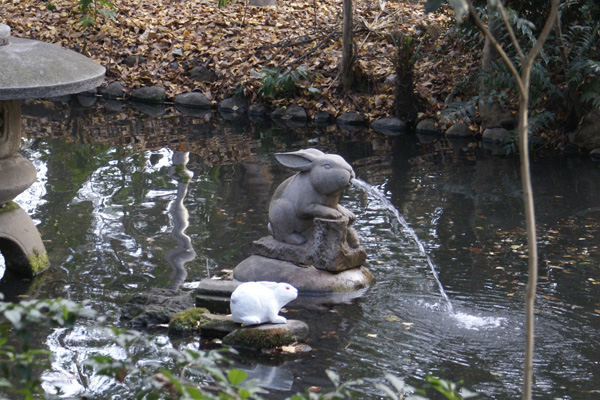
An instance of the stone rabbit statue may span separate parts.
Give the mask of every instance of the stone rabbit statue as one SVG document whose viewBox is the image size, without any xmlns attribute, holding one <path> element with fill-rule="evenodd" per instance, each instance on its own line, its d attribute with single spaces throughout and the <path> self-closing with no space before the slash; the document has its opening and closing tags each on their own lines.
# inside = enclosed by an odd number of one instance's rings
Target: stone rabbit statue
<svg viewBox="0 0 600 400">
<path fill-rule="evenodd" d="M 286 318 L 278 315 L 281 308 L 292 300 L 296 299 L 298 292 L 296 288 L 288 283 L 264 281 L 246 282 L 239 285 L 231 295 L 230 306 L 233 321 L 239 323 L 250 325 L 265 323 L 269 323 L 282 324 L 287 322 Z"/>
<path fill-rule="evenodd" d="M 274 154 L 276 158 L 281 164 L 298 172 L 280 184 L 274 193 L 272 197 L 269 209 L 269 231 L 276 240 L 294 245 L 303 245 L 306 241 L 307 231 L 313 227 L 313 218 L 334 219 L 348 218 L 350 224 L 356 219 L 355 214 L 338 204 L 340 195 L 351 183 L 351 179 L 356 177 L 352 168 L 340 155 L 328 154 L 313 148 L 291 152 Z"/>
</svg>

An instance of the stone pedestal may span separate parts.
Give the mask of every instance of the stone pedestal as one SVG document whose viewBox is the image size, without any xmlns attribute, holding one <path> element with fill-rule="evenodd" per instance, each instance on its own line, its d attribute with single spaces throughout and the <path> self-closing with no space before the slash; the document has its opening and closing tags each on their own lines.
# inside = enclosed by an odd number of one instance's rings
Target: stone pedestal
<svg viewBox="0 0 600 400">
<path fill-rule="evenodd" d="M 21 106 L 20 101 L 14 100 L 7 101 L 0 101 L 0 159 L 4 159 L 13 155 L 17 152 L 20 146 L 20 141 L 21 137 L 20 132 L 20 126 Z"/>
<path fill-rule="evenodd" d="M 266 236 L 252 243 L 255 254 L 275 259 L 286 261 L 305 266 L 312 266 L 318 269 L 333 272 L 340 272 L 363 265 L 366 260 L 366 252 L 358 243 L 356 232 L 349 224 L 347 217 L 339 220 L 315 218 L 313 222 L 313 229 L 307 236 L 307 241 L 302 245 L 292 245 L 277 240 L 270 236 Z"/>
<path fill-rule="evenodd" d="M 24 277 L 32 277 L 46 269 L 49 264 L 48 257 L 40 236 L 31 218 L 12 200 L 35 182 L 37 174 L 35 167 L 30 161 L 17 154 L 19 148 L 21 136 L 20 129 L 20 102 L 12 101 L 0 101 L 0 252 L 6 261 L 6 269 L 14 275 Z"/>
<path fill-rule="evenodd" d="M 298 289 L 301 294 L 330 293 L 343 293 L 357 291 L 371 285 L 374 279 L 371 273 L 363 266 L 353 268 L 337 273 L 304 266 L 300 266 L 293 263 L 257 255 L 253 255 L 240 262 L 234 270 L 234 279 L 244 282 L 251 281 L 261 281 L 265 280 L 289 283 Z"/>
<path fill-rule="evenodd" d="M 0 209 L 0 250 L 6 262 L 6 269 L 16 276 L 27 277 L 32 277 L 45 270 L 49 264 L 48 257 L 40 236 L 33 222 L 26 212 L 13 202 L 11 202 Z"/>
<path fill-rule="evenodd" d="M 291 283 L 303 294 L 349 293 L 369 287 L 373 283 L 374 277 L 363 265 L 366 260 L 366 252 L 358 243 L 357 234 L 345 218 L 339 220 L 315 218 L 313 231 L 308 233 L 306 242 L 302 245 L 292 245 L 278 241 L 269 235 L 253 242 L 254 255 L 240 262 L 234 270 L 234 279 L 242 282 L 266 280 Z"/>
</svg>

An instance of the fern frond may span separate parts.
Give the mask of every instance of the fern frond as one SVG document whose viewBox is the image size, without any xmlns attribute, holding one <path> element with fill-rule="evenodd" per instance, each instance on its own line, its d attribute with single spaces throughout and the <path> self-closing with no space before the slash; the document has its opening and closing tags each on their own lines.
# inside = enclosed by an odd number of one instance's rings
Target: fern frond
<svg viewBox="0 0 600 400">
<path fill-rule="evenodd" d="M 537 135 L 541 132 L 549 129 L 553 126 L 555 122 L 555 118 L 553 113 L 548 111 L 541 113 L 532 113 L 529 119 L 529 131 L 530 135 Z"/>
<path fill-rule="evenodd" d="M 581 96 L 581 100 L 585 103 L 589 103 L 593 107 L 600 110 L 600 79 L 596 79 L 590 84 Z"/>
<path fill-rule="evenodd" d="M 464 103 L 464 101 L 456 101 L 452 103 L 444 110 L 440 114 L 441 119 L 447 123 L 454 124 L 460 119 L 467 121 L 471 121 L 475 119 L 476 113 L 476 107 L 479 100 L 479 96 L 475 96 Z"/>
</svg>

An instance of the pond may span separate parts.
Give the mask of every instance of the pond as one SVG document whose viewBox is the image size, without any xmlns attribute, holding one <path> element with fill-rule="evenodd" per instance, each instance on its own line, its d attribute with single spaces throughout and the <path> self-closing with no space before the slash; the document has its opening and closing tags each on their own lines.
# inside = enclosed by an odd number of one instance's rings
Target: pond
<svg viewBox="0 0 600 400">
<path fill-rule="evenodd" d="M 123 306 L 133 294 L 181 283 L 183 288 L 191 291 L 201 279 L 225 273 L 251 253 L 251 242 L 267 234 L 267 207 L 274 188 L 291 173 L 275 161 L 272 153 L 311 147 L 342 155 L 353 165 L 358 177 L 378 189 L 406 220 L 427 254 L 378 199 L 353 186 L 346 191 L 341 202 L 358 216 L 355 225 L 368 256 L 368 267 L 377 281 L 364 295 L 345 304 L 290 308 L 285 317 L 303 320 L 310 326 L 309 353 L 268 360 L 245 360 L 243 366 L 268 383 L 266 398 L 283 398 L 312 386 L 329 387 L 324 370 L 333 369 L 345 380 L 364 378 L 358 389 L 366 399 L 382 396 L 374 386 L 388 372 L 419 386 L 428 374 L 455 381 L 494 399 L 520 398 L 524 343 L 524 291 L 527 278 L 526 244 L 518 160 L 492 156 L 480 143 L 452 143 L 435 137 L 408 135 L 389 137 L 366 131 L 346 131 L 333 127 L 296 127 L 247 121 L 227 121 L 208 114 L 184 115 L 170 109 L 157 111 L 153 117 L 117 104 L 103 104 L 85 108 L 51 101 L 25 105 L 23 153 L 38 169 L 38 181 L 16 200 L 37 223 L 53 267 L 31 284 L 2 283 L 2 290 L 12 300 L 19 296 L 68 298 L 76 301 L 91 300 L 91 305 L 115 324 L 121 324 Z M 540 276 L 537 300 L 534 397 L 538 399 L 587 399 L 600 396 L 600 166 L 586 159 L 535 157 L 532 169 L 539 240 Z M 72 330 L 53 331 L 38 340 L 55 354 L 54 370 L 43 375 L 44 388 L 60 387 L 67 397 L 92 391 L 96 396 L 118 398 L 119 384 L 86 374 L 77 367 L 88 354 L 111 351 L 94 328 L 81 323 Z M 194 174 L 185 192 L 173 175 L 172 158 L 188 152 L 187 168 Z M 182 215 L 191 247 L 184 251 L 173 227 Z M 154 332 L 156 343 L 170 344 L 166 331 Z M 185 268 L 183 275 L 174 268 L 176 257 Z M 454 311 L 450 311 L 441 291 L 447 295 Z M 172 212 L 174 203 L 180 204 L 180 214 Z M 197 338 L 188 343 L 199 347 Z"/>
</svg>

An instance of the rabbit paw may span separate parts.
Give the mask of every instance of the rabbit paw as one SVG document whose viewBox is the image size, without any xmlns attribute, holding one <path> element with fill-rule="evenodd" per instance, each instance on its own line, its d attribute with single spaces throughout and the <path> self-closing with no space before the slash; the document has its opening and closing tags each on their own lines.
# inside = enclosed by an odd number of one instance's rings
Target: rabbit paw
<svg viewBox="0 0 600 400">
<path fill-rule="evenodd" d="M 239 318 L 240 323 L 244 324 L 245 325 L 256 325 L 261 323 L 261 321 L 259 317 L 257 316 L 247 316 Z"/>
<path fill-rule="evenodd" d="M 284 324 L 288 321 L 287 320 L 285 317 L 277 315 L 278 316 L 274 316 L 276 317 L 271 318 L 271 323 L 278 324 Z"/>
<path fill-rule="evenodd" d="M 352 223 L 356 220 L 356 215 L 344 207 L 338 205 L 337 211 L 338 210 L 344 217 L 348 218 L 349 222 Z"/>
<path fill-rule="evenodd" d="M 343 214 L 339 211 L 335 209 L 327 207 L 328 209 L 323 211 L 322 215 L 321 216 L 322 218 L 331 219 L 338 219 L 342 218 Z"/>
</svg>

